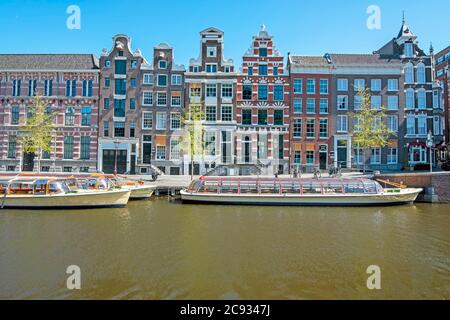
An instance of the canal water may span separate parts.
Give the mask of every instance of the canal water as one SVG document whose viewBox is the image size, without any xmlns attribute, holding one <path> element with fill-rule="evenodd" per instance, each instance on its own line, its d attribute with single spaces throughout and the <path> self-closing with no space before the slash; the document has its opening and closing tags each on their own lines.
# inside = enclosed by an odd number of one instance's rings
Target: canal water
<svg viewBox="0 0 450 320">
<path fill-rule="evenodd" d="M 435 299 L 450 299 L 450 205 L 436 205 L 420 204 L 410 206 L 375 208 L 312 208 L 278 207 L 212 206 L 182 205 L 162 198 L 149 201 L 133 202 L 126 208 L 60 212 L 56 211 L 0 211 L 0 298 L 7 299 L 339 299 L 410 299 L 414 298 Z M 81 290 L 69 291 L 66 286 L 66 268 L 75 264 L 81 268 Z M 370 291 L 367 287 L 367 267 L 375 264 L 381 268 L 381 290 Z"/>
</svg>

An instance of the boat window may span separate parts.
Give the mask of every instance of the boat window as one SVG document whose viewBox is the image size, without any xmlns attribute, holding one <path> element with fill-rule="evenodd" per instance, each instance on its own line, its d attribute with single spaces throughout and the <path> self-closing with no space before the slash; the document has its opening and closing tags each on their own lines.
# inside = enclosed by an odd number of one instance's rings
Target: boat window
<svg viewBox="0 0 450 320">
<path fill-rule="evenodd" d="M 364 193 L 364 187 L 363 183 L 359 182 L 351 182 L 345 185 L 345 193 Z"/>
<path fill-rule="evenodd" d="M 278 181 L 272 181 L 270 182 L 261 182 L 260 185 L 260 193 L 263 194 L 276 194 L 280 193 L 280 185 Z"/>
<path fill-rule="evenodd" d="M 5 194 L 7 192 L 8 186 L 9 183 L 7 182 L 0 182 L 0 194 Z"/>
<path fill-rule="evenodd" d="M 54 181 L 49 183 L 49 193 L 52 194 L 60 194 L 69 192 L 70 190 L 66 183 L 62 181 Z"/>
<path fill-rule="evenodd" d="M 377 187 L 375 182 L 373 181 L 365 181 L 363 182 L 364 186 L 364 193 L 372 194 L 376 194 L 377 192 Z"/>
<path fill-rule="evenodd" d="M 300 182 L 296 181 L 287 181 L 282 183 L 281 182 L 282 191 L 283 193 L 290 194 L 299 194 L 300 192 Z"/>
<path fill-rule="evenodd" d="M 222 181 L 221 188 L 220 186 L 221 193 L 238 193 L 238 186 L 236 182 L 234 181 Z"/>
<path fill-rule="evenodd" d="M 33 194 L 33 187 L 32 183 L 19 182 L 15 182 L 10 185 L 10 194 L 17 194 L 24 195 Z"/>
<path fill-rule="evenodd" d="M 256 183 L 254 182 L 247 182 L 243 181 L 245 182 L 240 182 L 240 187 L 241 193 L 245 193 L 256 194 L 258 193 L 258 187 Z"/>
<path fill-rule="evenodd" d="M 322 192 L 322 188 L 321 184 L 317 183 L 311 183 L 307 184 L 303 184 L 302 186 L 302 190 L 303 194 L 321 194 Z"/>
<path fill-rule="evenodd" d="M 109 185 L 106 179 L 99 179 L 97 186 L 98 189 L 101 190 L 108 189 L 109 187 Z"/>
<path fill-rule="evenodd" d="M 206 181 L 202 184 L 202 183 L 197 184 L 201 186 L 196 188 L 195 187 L 195 191 L 210 193 L 217 193 L 218 189 L 218 185 L 216 181 L 210 181 L 212 182 Z"/>
<path fill-rule="evenodd" d="M 45 195 L 46 193 L 46 181 L 41 181 L 43 182 L 36 182 L 34 186 L 34 194 L 37 195 Z"/>
<path fill-rule="evenodd" d="M 330 182 L 332 183 L 325 184 L 324 187 L 324 192 L 330 194 L 341 194 L 343 191 L 343 186 L 341 183 L 335 182 Z"/>
</svg>

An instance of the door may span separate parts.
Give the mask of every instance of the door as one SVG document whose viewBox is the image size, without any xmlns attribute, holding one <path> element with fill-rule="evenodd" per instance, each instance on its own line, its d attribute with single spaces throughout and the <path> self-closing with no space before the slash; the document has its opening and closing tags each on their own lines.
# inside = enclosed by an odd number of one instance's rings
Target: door
<svg viewBox="0 0 450 320">
<path fill-rule="evenodd" d="M 319 162 L 320 170 L 326 170 L 327 168 L 327 152 L 320 152 L 319 155 Z"/>
<path fill-rule="evenodd" d="M 34 153 L 25 153 L 23 157 L 22 170 L 23 171 L 28 172 L 32 172 L 34 168 L 34 159 L 35 157 Z"/>
<path fill-rule="evenodd" d="M 348 141 L 346 140 L 338 140 L 337 143 L 337 162 L 341 167 L 342 168 L 347 168 L 348 152 L 347 154 Z"/>
<path fill-rule="evenodd" d="M 130 173 L 131 175 L 135 175 L 136 173 L 136 155 L 131 155 L 130 160 L 131 161 L 130 166 Z"/>
<path fill-rule="evenodd" d="M 115 169 L 116 163 L 116 150 L 103 150 L 103 157 L 102 168 L 104 173 L 109 174 L 113 174 Z M 127 167 L 127 150 L 117 150 L 117 172 L 118 174 L 122 174 L 126 173 Z"/>
</svg>

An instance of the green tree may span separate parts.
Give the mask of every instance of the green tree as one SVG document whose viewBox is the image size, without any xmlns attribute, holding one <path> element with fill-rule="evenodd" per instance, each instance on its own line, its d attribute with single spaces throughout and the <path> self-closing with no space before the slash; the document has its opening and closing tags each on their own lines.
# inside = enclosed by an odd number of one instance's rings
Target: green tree
<svg viewBox="0 0 450 320">
<path fill-rule="evenodd" d="M 40 170 L 40 163 L 42 152 L 50 152 L 51 150 L 52 133 L 54 129 L 54 115 L 50 112 L 48 112 L 47 107 L 45 103 L 40 96 L 34 96 L 32 105 L 29 107 L 26 125 L 21 128 L 20 144 L 21 142 L 24 154 L 34 154 L 38 162 L 38 173 Z"/>
<path fill-rule="evenodd" d="M 366 173 L 366 163 L 365 163 L 367 151 L 372 147 L 385 147 L 388 143 L 389 137 L 394 133 L 390 131 L 383 120 L 386 118 L 386 110 L 383 106 L 381 109 L 372 109 L 371 96 L 369 89 L 358 91 L 358 94 L 361 98 L 361 106 L 359 110 L 351 114 L 357 120 L 353 132 L 353 140 L 354 144 L 363 150 L 363 172 Z"/>
<path fill-rule="evenodd" d="M 189 151 L 191 164 L 191 171 L 190 169 L 191 180 L 193 180 L 194 170 L 194 157 L 199 155 L 204 156 L 204 129 L 203 122 L 205 115 L 201 103 L 197 104 L 190 104 L 189 108 L 185 112 L 183 115 L 182 120 L 184 130 L 184 134 L 181 138 L 183 148 L 181 149 Z"/>
</svg>

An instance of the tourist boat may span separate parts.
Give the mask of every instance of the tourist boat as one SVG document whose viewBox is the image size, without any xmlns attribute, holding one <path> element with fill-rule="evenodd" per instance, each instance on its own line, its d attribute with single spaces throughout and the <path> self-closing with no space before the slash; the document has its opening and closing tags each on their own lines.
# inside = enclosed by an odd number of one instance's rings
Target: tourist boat
<svg viewBox="0 0 450 320">
<path fill-rule="evenodd" d="M 115 186 L 119 186 L 131 189 L 131 193 L 130 200 L 139 200 L 150 199 L 154 192 L 155 188 L 151 186 L 146 186 L 142 180 L 136 181 L 127 180 L 119 176 L 106 176 Z"/>
<path fill-rule="evenodd" d="M 0 181 L 0 208 L 39 209 L 64 209 L 87 208 L 110 207 L 123 207 L 127 205 L 131 192 L 129 189 L 117 190 L 111 190 L 106 192 L 93 190 L 84 192 L 79 192 L 75 190 L 71 190 L 64 179 L 42 178 L 14 178 L 16 179 Z"/>
<path fill-rule="evenodd" d="M 198 180 L 193 181 L 187 189 L 181 191 L 182 202 L 252 205 L 331 206 L 374 206 L 408 204 L 413 203 L 422 189 L 412 188 L 385 189 L 376 181 L 361 178 L 357 179 L 294 179 L 245 177 L 235 178 L 202 177 Z"/>
</svg>

